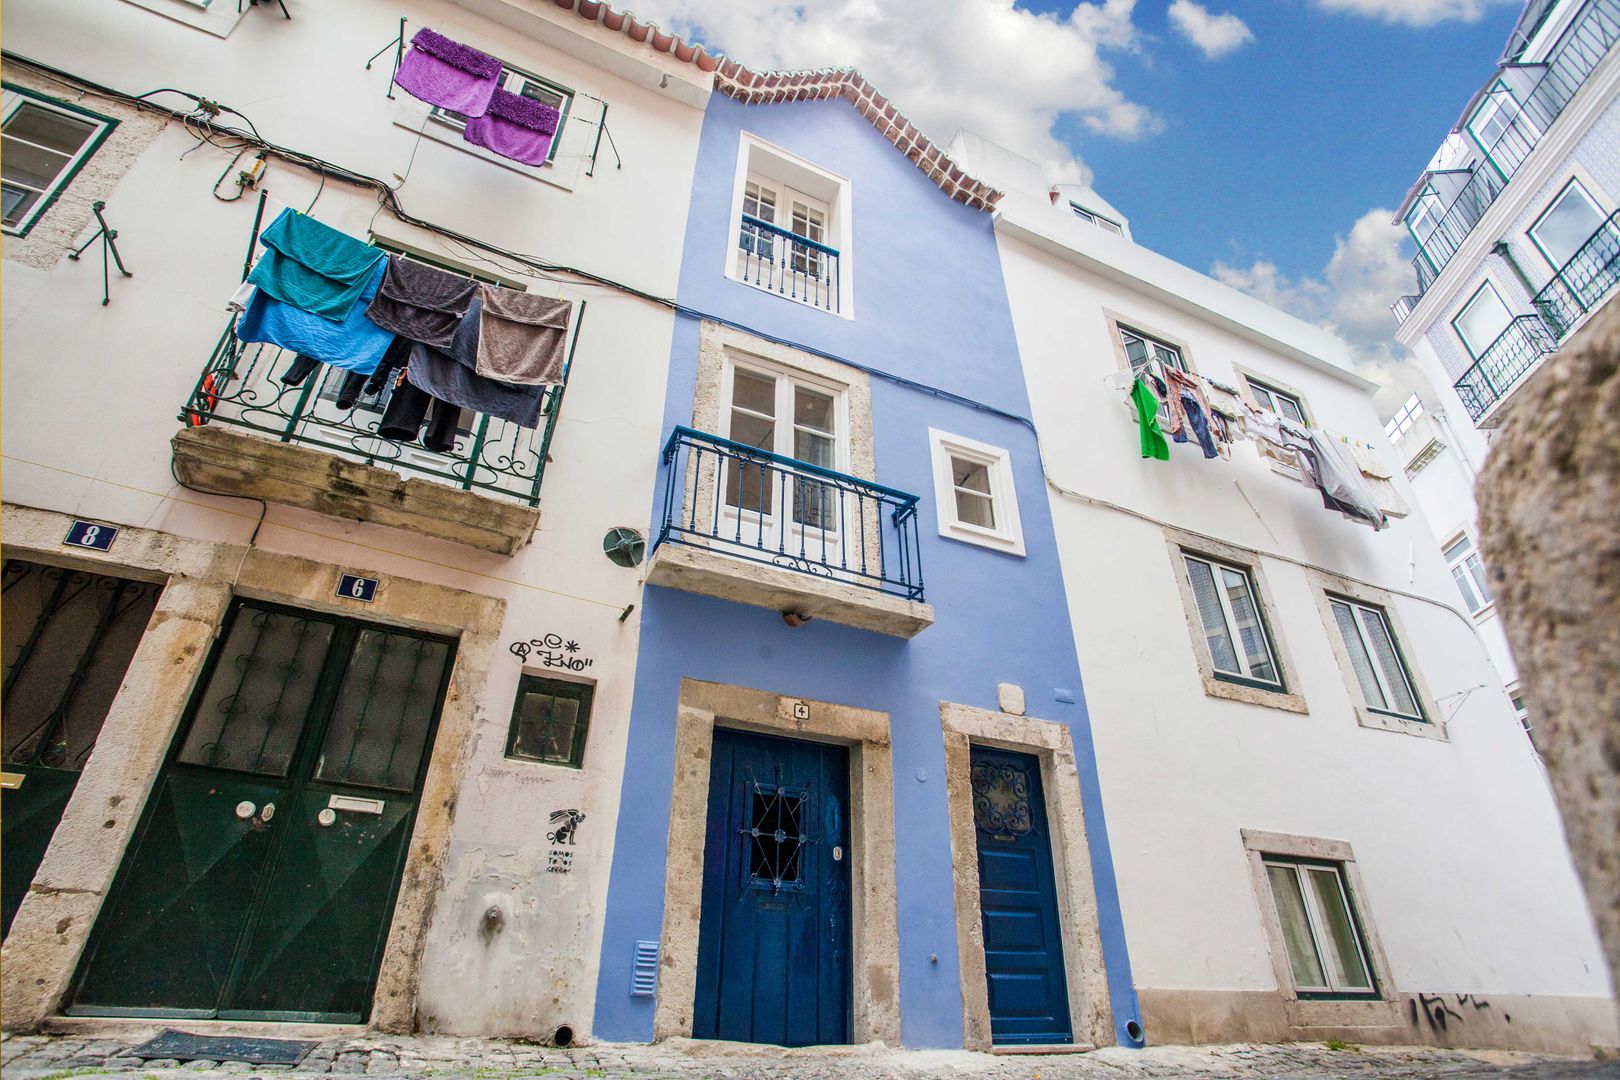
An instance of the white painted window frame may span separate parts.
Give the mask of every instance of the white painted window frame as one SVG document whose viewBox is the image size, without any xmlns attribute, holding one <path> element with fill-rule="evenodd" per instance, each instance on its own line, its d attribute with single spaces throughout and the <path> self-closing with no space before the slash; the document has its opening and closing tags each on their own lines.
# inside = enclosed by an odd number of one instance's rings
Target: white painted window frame
<svg viewBox="0 0 1620 1080">
<path fill-rule="evenodd" d="M 220 38 L 226 38 L 253 7 L 243 2 L 239 8 L 236 0 L 125 0 L 125 2 L 198 29 Z M 280 11 L 274 14 L 280 19 Z"/>
<path fill-rule="evenodd" d="M 1361 693 L 1364 703 L 1369 710 L 1403 720 L 1421 723 L 1428 719 L 1422 712 L 1422 698 L 1413 680 L 1394 628 L 1385 609 L 1344 596 L 1330 595 L 1328 604 L 1341 604 L 1349 608 L 1353 616 L 1352 620 L 1362 647 L 1369 660 L 1368 666 L 1386 702 L 1393 703 L 1394 698 L 1387 674 L 1378 660 L 1378 654 L 1369 638 L 1361 617 L 1362 613 L 1371 613 L 1381 621 L 1390 640 L 1407 692 L 1419 709 L 1419 714 L 1407 714 L 1387 705 L 1381 707 L 1365 700 L 1365 692 Z M 1335 619 L 1333 624 L 1334 630 L 1342 635 L 1342 628 Z"/>
<path fill-rule="evenodd" d="M 1252 377 L 1245 376 L 1251 394 L 1260 408 L 1296 423 L 1309 426 L 1309 416 L 1302 397 L 1294 393 L 1282 390 L 1273 385 Z M 1287 402 L 1294 407 L 1295 415 L 1291 416 L 1279 409 L 1278 402 Z"/>
<path fill-rule="evenodd" d="M 853 320 L 855 311 L 855 262 L 853 250 L 853 202 L 851 181 L 744 130 L 740 135 L 732 197 L 724 248 L 724 276 L 733 281 L 842 319 Z M 782 196 L 793 195 L 825 213 L 824 244 L 838 251 L 837 311 L 828 312 L 807 300 L 795 298 L 745 279 L 739 254 L 738 236 L 747 182 L 765 180 L 778 193 L 777 216 L 788 215 L 787 225 L 778 220 L 775 224 L 791 230 L 791 200 Z M 811 180 L 812 184 L 788 182 L 779 176 L 799 173 Z M 802 189 L 810 185 L 824 187 L 830 194 L 826 197 Z"/>
<path fill-rule="evenodd" d="M 92 125 L 92 130 L 45 188 L 36 188 L 13 181 L 18 186 L 40 192 L 40 197 L 29 212 L 15 224 L 4 225 L 0 230 L 6 235 L 25 236 L 48 210 L 57 203 L 82 166 L 104 143 L 109 132 L 117 126 L 118 121 L 80 110 L 63 108 L 42 97 L 14 91 L 7 87 L 4 93 L 4 106 L 0 118 L 0 133 L 25 106 L 31 106 Z M 40 147 L 52 153 L 61 153 L 54 148 Z M 27 141 L 14 136 L 20 142 Z"/>
<path fill-rule="evenodd" d="M 1227 675 L 1261 684 L 1268 688 L 1282 692 L 1281 665 L 1269 631 L 1254 579 L 1247 567 L 1228 563 L 1190 551 L 1182 550 L 1183 573 L 1190 575 L 1186 562 L 1198 562 L 1210 568 L 1217 601 L 1227 635 L 1240 670 L 1227 671 L 1216 666 L 1212 651 L 1210 657 L 1212 669 L 1217 675 Z M 1237 631 L 1237 619 L 1219 573 L 1223 569 L 1239 575 L 1243 579 L 1250 602 L 1256 614 L 1257 627 L 1276 678 L 1265 679 L 1253 674 Z M 1194 588 L 1195 607 L 1197 593 Z M 1208 649 L 1207 640 L 1203 646 Z"/>
<path fill-rule="evenodd" d="M 1091 210 L 1076 202 L 1070 201 L 1069 206 L 1076 217 L 1116 235 L 1124 236 L 1123 227 L 1119 222 L 1106 216 Z"/>
<path fill-rule="evenodd" d="M 1490 613 L 1494 607 L 1494 599 L 1490 596 L 1481 557 L 1473 538 L 1467 530 L 1459 530 L 1441 545 L 1450 573 L 1457 584 L 1471 615 L 1477 619 Z M 1446 554 L 1459 544 L 1465 544 L 1467 549 L 1455 559 Z"/>
<path fill-rule="evenodd" d="M 1302 985 L 1294 978 L 1294 991 L 1298 993 L 1354 1000 L 1377 998 L 1377 980 L 1361 926 L 1342 865 L 1338 863 L 1274 855 L 1262 855 L 1262 866 L 1293 871 L 1304 905 L 1308 931 L 1317 955 L 1317 962 L 1324 975 L 1325 984 L 1321 986 Z M 1359 960 L 1369 983 L 1367 988 L 1338 986 L 1327 958 L 1331 944 L 1317 898 L 1306 877 L 1307 870 L 1332 872 L 1338 888 L 1338 894 L 1352 928 Z M 1267 883 L 1275 913 L 1280 925 L 1282 913 L 1268 875 Z"/>
<path fill-rule="evenodd" d="M 1022 557 L 1026 555 L 1009 450 L 929 427 L 928 431 L 934 475 L 935 500 L 940 536 Z M 960 520 L 957 515 L 952 457 L 986 466 L 991 490 L 992 512 L 997 527 L 988 528 Z"/>
</svg>

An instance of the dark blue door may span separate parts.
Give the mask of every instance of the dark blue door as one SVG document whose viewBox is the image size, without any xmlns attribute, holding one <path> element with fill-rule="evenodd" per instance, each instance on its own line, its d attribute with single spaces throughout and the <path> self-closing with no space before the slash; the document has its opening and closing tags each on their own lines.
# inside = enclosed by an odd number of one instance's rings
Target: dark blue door
<svg viewBox="0 0 1620 1080">
<path fill-rule="evenodd" d="M 848 847 L 848 753 L 846 748 L 716 729 L 713 743 L 693 1035 L 699 1037 L 795 1046 L 849 1042 L 851 1008 L 850 855 Z"/>
<path fill-rule="evenodd" d="M 993 1043 L 1000 1044 L 1053 1044 L 1073 1041 L 1051 847 L 1038 760 L 1033 756 L 973 746 L 971 773 L 980 881 L 980 897 Z"/>
</svg>

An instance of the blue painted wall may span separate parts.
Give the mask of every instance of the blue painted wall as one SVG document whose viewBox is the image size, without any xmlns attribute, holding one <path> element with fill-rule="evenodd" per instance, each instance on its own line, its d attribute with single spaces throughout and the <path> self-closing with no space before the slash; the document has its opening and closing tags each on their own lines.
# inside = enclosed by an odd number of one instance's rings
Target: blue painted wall
<svg viewBox="0 0 1620 1080">
<path fill-rule="evenodd" d="M 937 623 L 910 641 L 819 621 L 791 630 L 775 612 L 658 587 L 645 590 L 635 694 L 612 867 L 594 1029 L 603 1040 L 646 1041 L 652 1037 L 652 999 L 628 993 L 634 941 L 660 938 L 679 681 L 688 677 L 887 712 L 892 728 L 903 1042 L 912 1047 L 961 1047 L 963 1039 L 940 700 L 995 710 L 998 681 L 1024 686 L 1031 715 L 1068 723 L 1074 732 L 1111 994 L 1121 1042 L 1124 1022 L 1137 1016 L 1087 716 L 1045 491 L 1032 432 L 1013 420 L 874 377 L 871 392 L 878 482 L 920 495 L 921 564 Z M 769 335 L 941 388 L 1019 416 L 1029 413 L 990 217 L 952 201 L 842 100 L 746 106 L 716 93 L 704 121 L 678 294 L 684 305 Z M 741 134 L 744 130 L 851 180 L 856 284 L 853 321 L 811 309 L 727 279 L 722 270 L 737 234 L 730 207 Z M 1010 450 L 1028 556 L 1014 557 L 938 536 L 928 432 L 930 426 Z M 692 423 L 699 323 L 682 317 L 674 333 L 664 427 Z M 1053 690 L 1070 690 L 1078 704 L 1058 702 Z"/>
</svg>

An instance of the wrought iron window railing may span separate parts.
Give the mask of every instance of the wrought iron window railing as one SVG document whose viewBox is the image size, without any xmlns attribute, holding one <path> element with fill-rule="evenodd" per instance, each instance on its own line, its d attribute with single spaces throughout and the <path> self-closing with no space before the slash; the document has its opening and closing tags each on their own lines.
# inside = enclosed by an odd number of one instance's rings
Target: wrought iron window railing
<svg viewBox="0 0 1620 1080">
<path fill-rule="evenodd" d="M 1521 315 L 1513 319 L 1508 326 L 1455 383 L 1454 387 L 1470 416 L 1476 422 L 1498 401 L 1504 397 L 1541 358 L 1557 349 L 1558 337 L 1551 326 L 1539 315 Z"/>
<path fill-rule="evenodd" d="M 742 214 L 738 241 L 738 274 L 747 283 L 835 314 L 840 311 L 840 254 L 837 249 L 750 215 Z"/>
<path fill-rule="evenodd" d="M 1532 300 L 1533 307 L 1549 324 L 1559 339 L 1565 337 L 1580 318 L 1601 305 L 1620 280 L 1620 211 L 1616 211 L 1604 221 Z"/>
<path fill-rule="evenodd" d="M 293 353 L 272 345 L 239 341 L 233 320 L 219 339 L 178 418 L 193 427 L 222 422 L 286 442 L 312 447 L 390 470 L 530 505 L 537 505 L 545 462 L 572 361 L 572 340 L 563 383 L 546 390 L 539 427 L 528 430 L 508 421 L 463 410 L 451 450 L 439 452 L 379 435 L 378 430 L 392 387 L 350 398 L 343 393 L 346 372 L 321 364 L 296 386 L 281 381 L 297 358 Z"/>
<path fill-rule="evenodd" d="M 1420 249 L 1412 261 L 1417 274 L 1420 298 L 1454 256 L 1468 234 L 1505 187 L 1540 139 L 1620 37 L 1620 0 L 1587 0 L 1542 64 L 1514 66 L 1541 70 L 1529 92 L 1513 96 L 1518 112 L 1485 150 L 1486 160 L 1479 162 L 1429 235 L 1419 238 Z"/>
<path fill-rule="evenodd" d="M 920 601 L 924 598 L 916 510 L 919 497 L 869 481 L 677 425 L 662 450 L 663 496 L 659 529 L 653 550 L 666 543 L 686 545 Z"/>
</svg>

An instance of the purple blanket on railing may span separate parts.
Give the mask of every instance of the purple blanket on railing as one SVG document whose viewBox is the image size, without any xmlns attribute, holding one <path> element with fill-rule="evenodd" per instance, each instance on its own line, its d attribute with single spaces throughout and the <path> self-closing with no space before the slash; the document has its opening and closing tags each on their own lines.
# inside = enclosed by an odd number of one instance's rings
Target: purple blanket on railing
<svg viewBox="0 0 1620 1080">
<path fill-rule="evenodd" d="M 394 76 L 395 83 L 417 98 L 432 105 L 471 117 L 482 116 L 489 107 L 492 95 L 496 92 L 502 67 L 499 60 L 424 27 L 412 38 L 412 49 L 403 60 Z"/>
<path fill-rule="evenodd" d="M 503 157 L 533 166 L 545 164 L 560 121 L 560 114 L 557 109 L 542 102 L 497 88 L 490 101 L 487 113 L 466 123 L 464 134 L 467 141 L 482 146 Z"/>
</svg>

